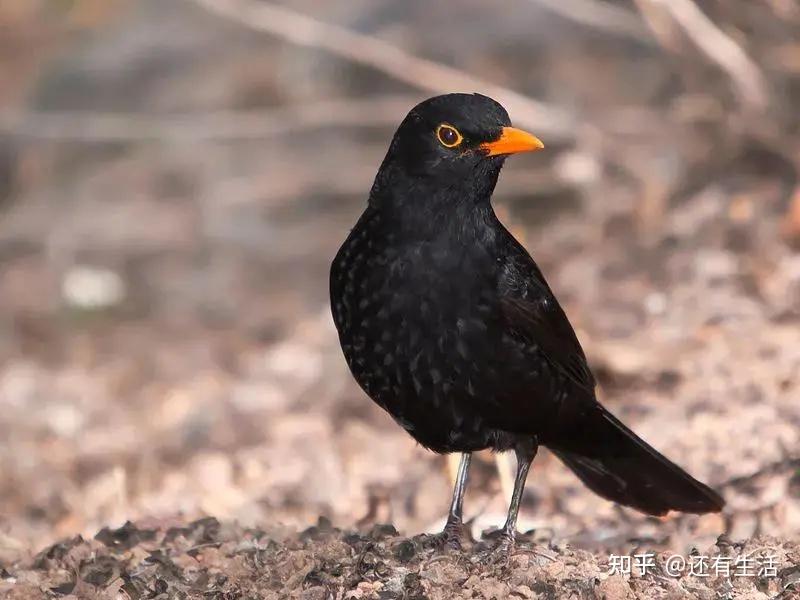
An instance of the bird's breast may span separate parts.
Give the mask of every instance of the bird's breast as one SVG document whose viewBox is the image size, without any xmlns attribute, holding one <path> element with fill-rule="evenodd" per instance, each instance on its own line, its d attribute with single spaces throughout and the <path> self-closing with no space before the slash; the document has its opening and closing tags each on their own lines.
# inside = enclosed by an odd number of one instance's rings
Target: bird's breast
<svg viewBox="0 0 800 600">
<path fill-rule="evenodd" d="M 491 307 L 486 295 L 486 289 L 494 289 L 495 283 L 491 278 L 491 257 L 480 248 L 451 244 L 441 240 L 431 240 L 396 242 L 391 235 L 378 236 L 374 229 L 364 226 L 353 231 L 334 262 L 331 275 L 332 310 L 346 359 L 358 382 L 380 404 L 406 402 L 423 394 L 429 402 L 440 403 L 453 396 L 476 394 L 474 379 L 485 372 L 488 362 L 482 354 L 491 352 L 491 341 L 488 337 L 487 321 L 491 318 Z"/>
</svg>

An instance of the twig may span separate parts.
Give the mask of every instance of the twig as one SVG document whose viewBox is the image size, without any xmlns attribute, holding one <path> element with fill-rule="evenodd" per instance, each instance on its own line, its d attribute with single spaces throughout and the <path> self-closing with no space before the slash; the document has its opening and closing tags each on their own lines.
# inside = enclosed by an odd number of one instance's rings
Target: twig
<svg viewBox="0 0 800 600">
<path fill-rule="evenodd" d="M 646 44 L 652 44 L 653 40 L 647 31 L 642 21 L 636 14 L 616 5 L 595 0 L 529 0 L 562 17 L 585 26 L 616 35 L 630 38 Z"/>
<path fill-rule="evenodd" d="M 754 472 L 747 475 L 739 476 L 729 479 L 717 485 L 718 488 L 738 487 L 750 483 L 759 478 L 766 475 L 773 475 L 779 473 L 800 469 L 800 458 L 792 458 L 790 457 L 785 459 L 766 465 Z"/>
<path fill-rule="evenodd" d="M 753 108 L 762 109 L 766 107 L 768 99 L 767 85 L 759 67 L 736 42 L 722 31 L 690 0 L 635 0 L 645 20 L 662 43 L 669 46 L 667 35 L 658 19 L 657 13 L 665 14 L 680 27 L 705 55 L 727 73 L 744 103 Z"/>
<path fill-rule="evenodd" d="M 393 125 L 415 100 L 405 96 L 390 96 L 358 100 L 345 99 L 325 101 L 269 110 L 221 112 L 197 114 L 158 115 L 82 112 L 0 112 L 0 133 L 19 137 L 63 141 L 93 142 L 136 141 L 160 141 L 165 142 L 261 139 L 313 128 L 339 126 L 370 126 Z"/>
<path fill-rule="evenodd" d="M 267 188 L 256 181 L 257 191 L 251 193 L 246 190 L 244 196 L 250 198 L 255 197 L 266 198 L 275 203 L 294 201 L 299 196 L 313 194 L 323 188 L 328 195 L 343 196 L 360 196 L 373 180 L 376 166 L 373 162 L 380 159 L 385 151 L 385 143 L 372 147 L 363 147 L 364 156 L 368 158 L 360 167 L 351 169 L 347 177 L 331 177 L 326 173 L 322 173 L 309 169 L 296 176 L 289 187 L 276 184 L 271 185 Z M 510 169 L 505 173 L 495 196 L 500 200 L 523 196 L 528 197 L 533 193 L 543 195 L 560 193 L 571 188 L 571 184 L 549 173 L 522 169 Z"/>
<path fill-rule="evenodd" d="M 551 139 L 575 139 L 577 124 L 574 118 L 556 108 L 499 85 L 493 84 L 457 69 L 429 60 L 416 57 L 377 38 L 334 25 L 328 24 L 281 6 L 253 0 L 191 0 L 209 11 L 254 30 L 261 31 L 298 45 L 321 49 L 353 62 L 366 65 L 418 89 L 435 93 L 442 93 L 455 91 L 480 92 L 495 98 L 506 107 L 516 123 L 533 128 Z"/>
</svg>

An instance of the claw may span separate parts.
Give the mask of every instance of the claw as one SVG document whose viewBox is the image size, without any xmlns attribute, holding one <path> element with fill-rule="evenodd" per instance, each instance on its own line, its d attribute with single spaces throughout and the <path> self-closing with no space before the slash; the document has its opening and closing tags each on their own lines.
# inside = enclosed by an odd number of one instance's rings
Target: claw
<svg viewBox="0 0 800 600">
<path fill-rule="evenodd" d="M 447 551 L 462 551 L 464 541 L 471 542 L 471 537 L 469 532 L 461 522 L 453 521 L 448 521 L 442 532 L 431 536 L 431 543 L 436 547 L 441 548 Z"/>
<path fill-rule="evenodd" d="M 477 553 L 481 562 L 488 564 L 496 564 L 507 563 L 510 559 L 515 549 L 515 534 L 504 529 L 488 532 L 483 534 L 482 549 Z"/>
<path fill-rule="evenodd" d="M 500 538 L 494 550 L 495 554 L 498 555 L 507 561 L 511 556 L 515 548 L 515 536 L 509 534 L 504 532 L 504 533 Z"/>
</svg>

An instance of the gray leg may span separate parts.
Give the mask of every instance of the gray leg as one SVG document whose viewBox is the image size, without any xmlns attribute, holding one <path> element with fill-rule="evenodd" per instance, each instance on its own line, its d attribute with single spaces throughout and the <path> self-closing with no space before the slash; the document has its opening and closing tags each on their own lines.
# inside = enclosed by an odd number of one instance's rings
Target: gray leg
<svg viewBox="0 0 800 600">
<path fill-rule="evenodd" d="M 538 444 L 534 439 L 520 443 L 516 446 L 515 450 L 517 461 L 517 469 L 512 497 L 509 508 L 506 522 L 503 528 L 503 534 L 506 539 L 506 543 L 509 547 L 513 544 L 516 534 L 516 526 L 519 509 L 528 473 L 532 462 L 538 450 Z"/>
<path fill-rule="evenodd" d="M 450 507 L 446 524 L 444 530 L 444 536 L 448 545 L 456 548 L 460 547 L 460 539 L 462 531 L 463 503 L 463 499 L 466 488 L 469 468 L 471 460 L 471 453 L 463 453 L 460 462 L 455 483 L 452 501 Z"/>
</svg>

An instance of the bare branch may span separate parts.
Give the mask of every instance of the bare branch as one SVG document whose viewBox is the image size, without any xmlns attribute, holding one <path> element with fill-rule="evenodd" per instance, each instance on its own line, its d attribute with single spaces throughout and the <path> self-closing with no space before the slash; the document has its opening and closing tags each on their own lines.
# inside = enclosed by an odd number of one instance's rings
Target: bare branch
<svg viewBox="0 0 800 600">
<path fill-rule="evenodd" d="M 661 15 L 666 15 L 677 24 L 705 55 L 727 73 L 733 82 L 738 94 L 745 104 L 755 109 L 764 109 L 769 101 L 766 82 L 758 66 L 735 41 L 718 28 L 691 0 L 635 0 L 643 16 L 655 34 L 664 45 L 672 45 L 660 19 Z"/>
<path fill-rule="evenodd" d="M 573 118 L 561 110 L 504 87 L 489 82 L 452 67 L 417 57 L 374 37 L 322 22 L 284 7 L 256 0 L 191 0 L 212 12 L 254 30 L 258 30 L 299 45 L 321 49 L 353 62 L 369 66 L 383 73 L 418 89 L 435 93 L 458 91 L 477 91 L 493 97 L 504 105 L 517 123 L 534 128 L 552 139 L 574 139 L 578 125 Z"/>
<path fill-rule="evenodd" d="M 736 487 L 749 484 L 763 476 L 783 473 L 800 470 L 800 458 L 792 457 L 787 457 L 782 460 L 765 465 L 754 472 L 749 474 L 732 478 L 719 484 L 718 487 L 723 488 Z"/>
<path fill-rule="evenodd" d="M 652 44 L 653 41 L 641 19 L 634 13 L 615 5 L 595 0 L 529 0 L 562 17 L 585 26 L 619 36 L 627 37 L 646 44 Z"/>
<path fill-rule="evenodd" d="M 389 96 L 358 100 L 342 99 L 303 104 L 278 109 L 247 111 L 227 111 L 197 114 L 156 115 L 84 112 L 0 112 L 0 133 L 27 138 L 85 142 L 141 141 L 156 141 L 165 142 L 261 139 L 293 132 L 298 130 L 325 127 L 354 127 L 396 125 L 399 114 L 403 114 L 415 102 L 414 98 L 402 96 Z"/>
</svg>

